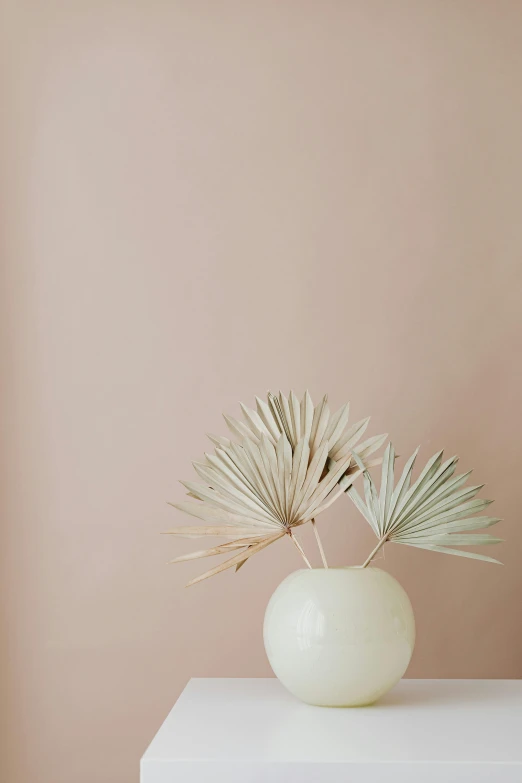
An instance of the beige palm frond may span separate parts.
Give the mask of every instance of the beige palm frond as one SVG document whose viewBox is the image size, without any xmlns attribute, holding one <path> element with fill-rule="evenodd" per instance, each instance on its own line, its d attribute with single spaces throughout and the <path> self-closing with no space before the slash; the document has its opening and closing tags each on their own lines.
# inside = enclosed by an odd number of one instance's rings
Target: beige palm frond
<svg viewBox="0 0 522 783">
<path fill-rule="evenodd" d="M 398 483 L 394 486 L 395 450 L 390 442 L 385 451 L 382 462 L 381 486 L 378 493 L 370 473 L 364 469 L 364 481 L 365 501 L 352 486 L 347 493 L 372 528 L 379 540 L 377 545 L 362 567 L 367 566 L 381 547 L 388 541 L 455 555 L 498 563 L 494 558 L 453 548 L 498 543 L 503 540 L 487 534 L 471 532 L 489 527 L 502 520 L 496 517 L 478 516 L 492 501 L 474 498 L 484 485 L 464 487 L 465 483 L 471 472 L 454 476 L 458 457 L 454 457 L 442 463 L 442 450 L 434 455 L 427 463 L 415 483 L 411 484 L 411 477 L 418 450 L 407 461 Z M 355 461 L 363 468 L 359 458 L 355 456 Z"/>
<path fill-rule="evenodd" d="M 258 445 L 263 435 L 275 446 L 281 434 L 285 434 L 294 451 L 298 443 L 304 437 L 310 448 L 310 460 L 324 443 L 328 441 L 328 467 L 352 453 L 356 453 L 365 462 L 367 458 L 381 447 L 387 438 L 387 434 L 375 436 L 359 444 L 371 418 L 365 418 L 348 427 L 349 411 L 349 402 L 332 414 L 329 409 L 327 394 L 316 407 L 307 390 L 300 401 L 292 390 L 287 398 L 281 391 L 277 396 L 269 391 L 266 402 L 256 397 L 256 410 L 250 409 L 240 402 L 244 422 L 229 416 L 224 417 L 231 432 L 236 438 L 250 440 Z M 209 436 L 216 445 L 230 445 L 230 439 L 222 437 Z"/>
<path fill-rule="evenodd" d="M 314 522 L 315 518 L 347 490 L 362 470 L 382 460 L 369 461 L 370 455 L 381 446 L 387 436 L 378 436 L 358 444 L 369 420 L 364 420 L 348 428 L 348 406 L 344 406 L 332 416 L 329 411 L 326 398 L 315 408 L 307 391 L 300 403 L 293 391 L 288 398 L 281 394 L 277 398 L 269 393 L 267 404 L 257 398 L 257 411 L 242 407 L 246 423 L 225 417 L 238 442 L 227 438 L 210 436 L 216 447 L 213 454 L 205 454 L 205 462 L 193 464 L 203 483 L 182 482 L 195 502 L 172 503 L 177 508 L 202 520 L 206 526 L 178 528 L 168 532 L 173 535 L 189 537 L 218 536 L 233 540 L 213 547 L 176 558 L 174 562 L 236 552 L 233 557 L 188 583 L 193 584 L 233 566 L 240 567 L 253 555 L 285 535 L 289 535 L 309 566 L 309 564 L 292 530 L 309 521 Z M 356 443 L 358 463 L 354 462 Z"/>
<path fill-rule="evenodd" d="M 233 539 L 224 544 L 177 558 L 173 562 L 238 551 L 233 557 L 190 582 L 192 584 L 241 563 L 265 547 L 287 534 L 293 536 L 293 529 L 313 519 L 331 504 L 345 489 L 339 485 L 340 478 L 348 472 L 351 480 L 362 471 L 356 466 L 350 467 L 351 453 L 338 461 L 331 470 L 325 470 L 328 454 L 328 442 L 323 443 L 310 461 L 310 447 L 304 437 L 299 440 L 293 453 L 286 435 L 282 433 L 274 446 L 266 436 L 262 436 L 258 444 L 245 438 L 241 443 L 216 447 L 214 455 L 206 454 L 206 463 L 195 463 L 195 469 L 205 484 L 187 482 L 183 485 L 189 490 L 189 495 L 199 502 L 184 502 L 171 505 L 204 521 L 206 526 L 178 528 L 168 532 L 174 535 L 186 537 L 217 536 Z"/>
</svg>

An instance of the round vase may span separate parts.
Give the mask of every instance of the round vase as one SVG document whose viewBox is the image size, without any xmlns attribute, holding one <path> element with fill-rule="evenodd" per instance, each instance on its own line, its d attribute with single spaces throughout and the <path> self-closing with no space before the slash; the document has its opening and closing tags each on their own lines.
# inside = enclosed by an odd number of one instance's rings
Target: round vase
<svg viewBox="0 0 522 783">
<path fill-rule="evenodd" d="M 264 620 L 264 641 L 268 658 L 275 675 L 290 692 L 303 701 L 313 705 L 339 707 L 371 705 L 397 683 L 406 671 L 414 648 L 415 626 L 413 611 L 408 596 L 400 584 L 386 572 L 376 568 L 347 568 L 311 569 L 295 571 L 281 583 L 270 599 Z"/>
</svg>

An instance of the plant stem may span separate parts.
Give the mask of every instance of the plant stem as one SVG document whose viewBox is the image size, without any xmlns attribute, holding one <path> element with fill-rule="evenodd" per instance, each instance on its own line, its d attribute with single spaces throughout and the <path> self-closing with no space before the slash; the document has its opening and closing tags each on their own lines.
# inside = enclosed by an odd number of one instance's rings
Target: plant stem
<svg viewBox="0 0 522 783">
<path fill-rule="evenodd" d="M 387 540 L 387 536 L 380 539 L 376 546 L 370 554 L 366 560 L 361 567 L 363 568 L 367 567 L 374 557 L 384 544 Z"/>
<path fill-rule="evenodd" d="M 302 547 L 290 529 L 289 529 L 288 533 L 292 541 L 300 553 L 303 558 L 304 561 L 309 569 L 313 569 L 309 561 L 306 556 Z"/>
<path fill-rule="evenodd" d="M 312 519 L 311 521 L 320 553 L 323 564 L 325 569 L 328 569 L 328 565 L 322 544 L 316 524 L 315 519 Z"/>
</svg>

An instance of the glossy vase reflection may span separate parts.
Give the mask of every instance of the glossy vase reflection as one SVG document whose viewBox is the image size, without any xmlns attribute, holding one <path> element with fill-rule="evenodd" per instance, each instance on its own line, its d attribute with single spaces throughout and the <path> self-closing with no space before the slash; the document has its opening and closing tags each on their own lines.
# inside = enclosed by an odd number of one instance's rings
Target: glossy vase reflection
<svg viewBox="0 0 522 783">
<path fill-rule="evenodd" d="M 415 638 L 415 625 L 413 611 L 407 594 L 398 582 L 386 572 L 375 568 L 304 569 L 293 573 L 282 582 L 271 597 L 265 614 L 264 631 L 265 648 L 274 673 L 288 690 L 304 702 L 322 706 L 361 706 L 373 703 L 397 683 L 407 669 L 413 650 Z"/>
</svg>

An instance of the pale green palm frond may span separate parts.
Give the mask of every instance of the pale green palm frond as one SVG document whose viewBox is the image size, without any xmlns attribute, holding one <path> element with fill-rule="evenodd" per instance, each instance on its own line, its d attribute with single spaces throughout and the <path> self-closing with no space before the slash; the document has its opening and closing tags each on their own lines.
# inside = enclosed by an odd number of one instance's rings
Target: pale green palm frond
<svg viewBox="0 0 522 783">
<path fill-rule="evenodd" d="M 395 452 L 391 442 L 383 454 L 380 489 L 378 493 L 373 479 L 357 455 L 353 458 L 363 472 L 364 500 L 352 485 L 346 492 L 368 522 L 380 542 L 365 565 L 386 541 L 497 563 L 495 559 L 487 556 L 454 548 L 498 543 L 503 540 L 485 533 L 474 533 L 475 530 L 491 527 L 501 520 L 495 517 L 477 516 L 493 501 L 475 498 L 483 485 L 464 487 L 465 483 L 471 472 L 454 476 L 458 457 L 442 462 L 442 450 L 428 461 L 415 482 L 411 483 L 412 473 L 418 450 L 408 460 L 397 483 L 394 479 Z"/>
</svg>

